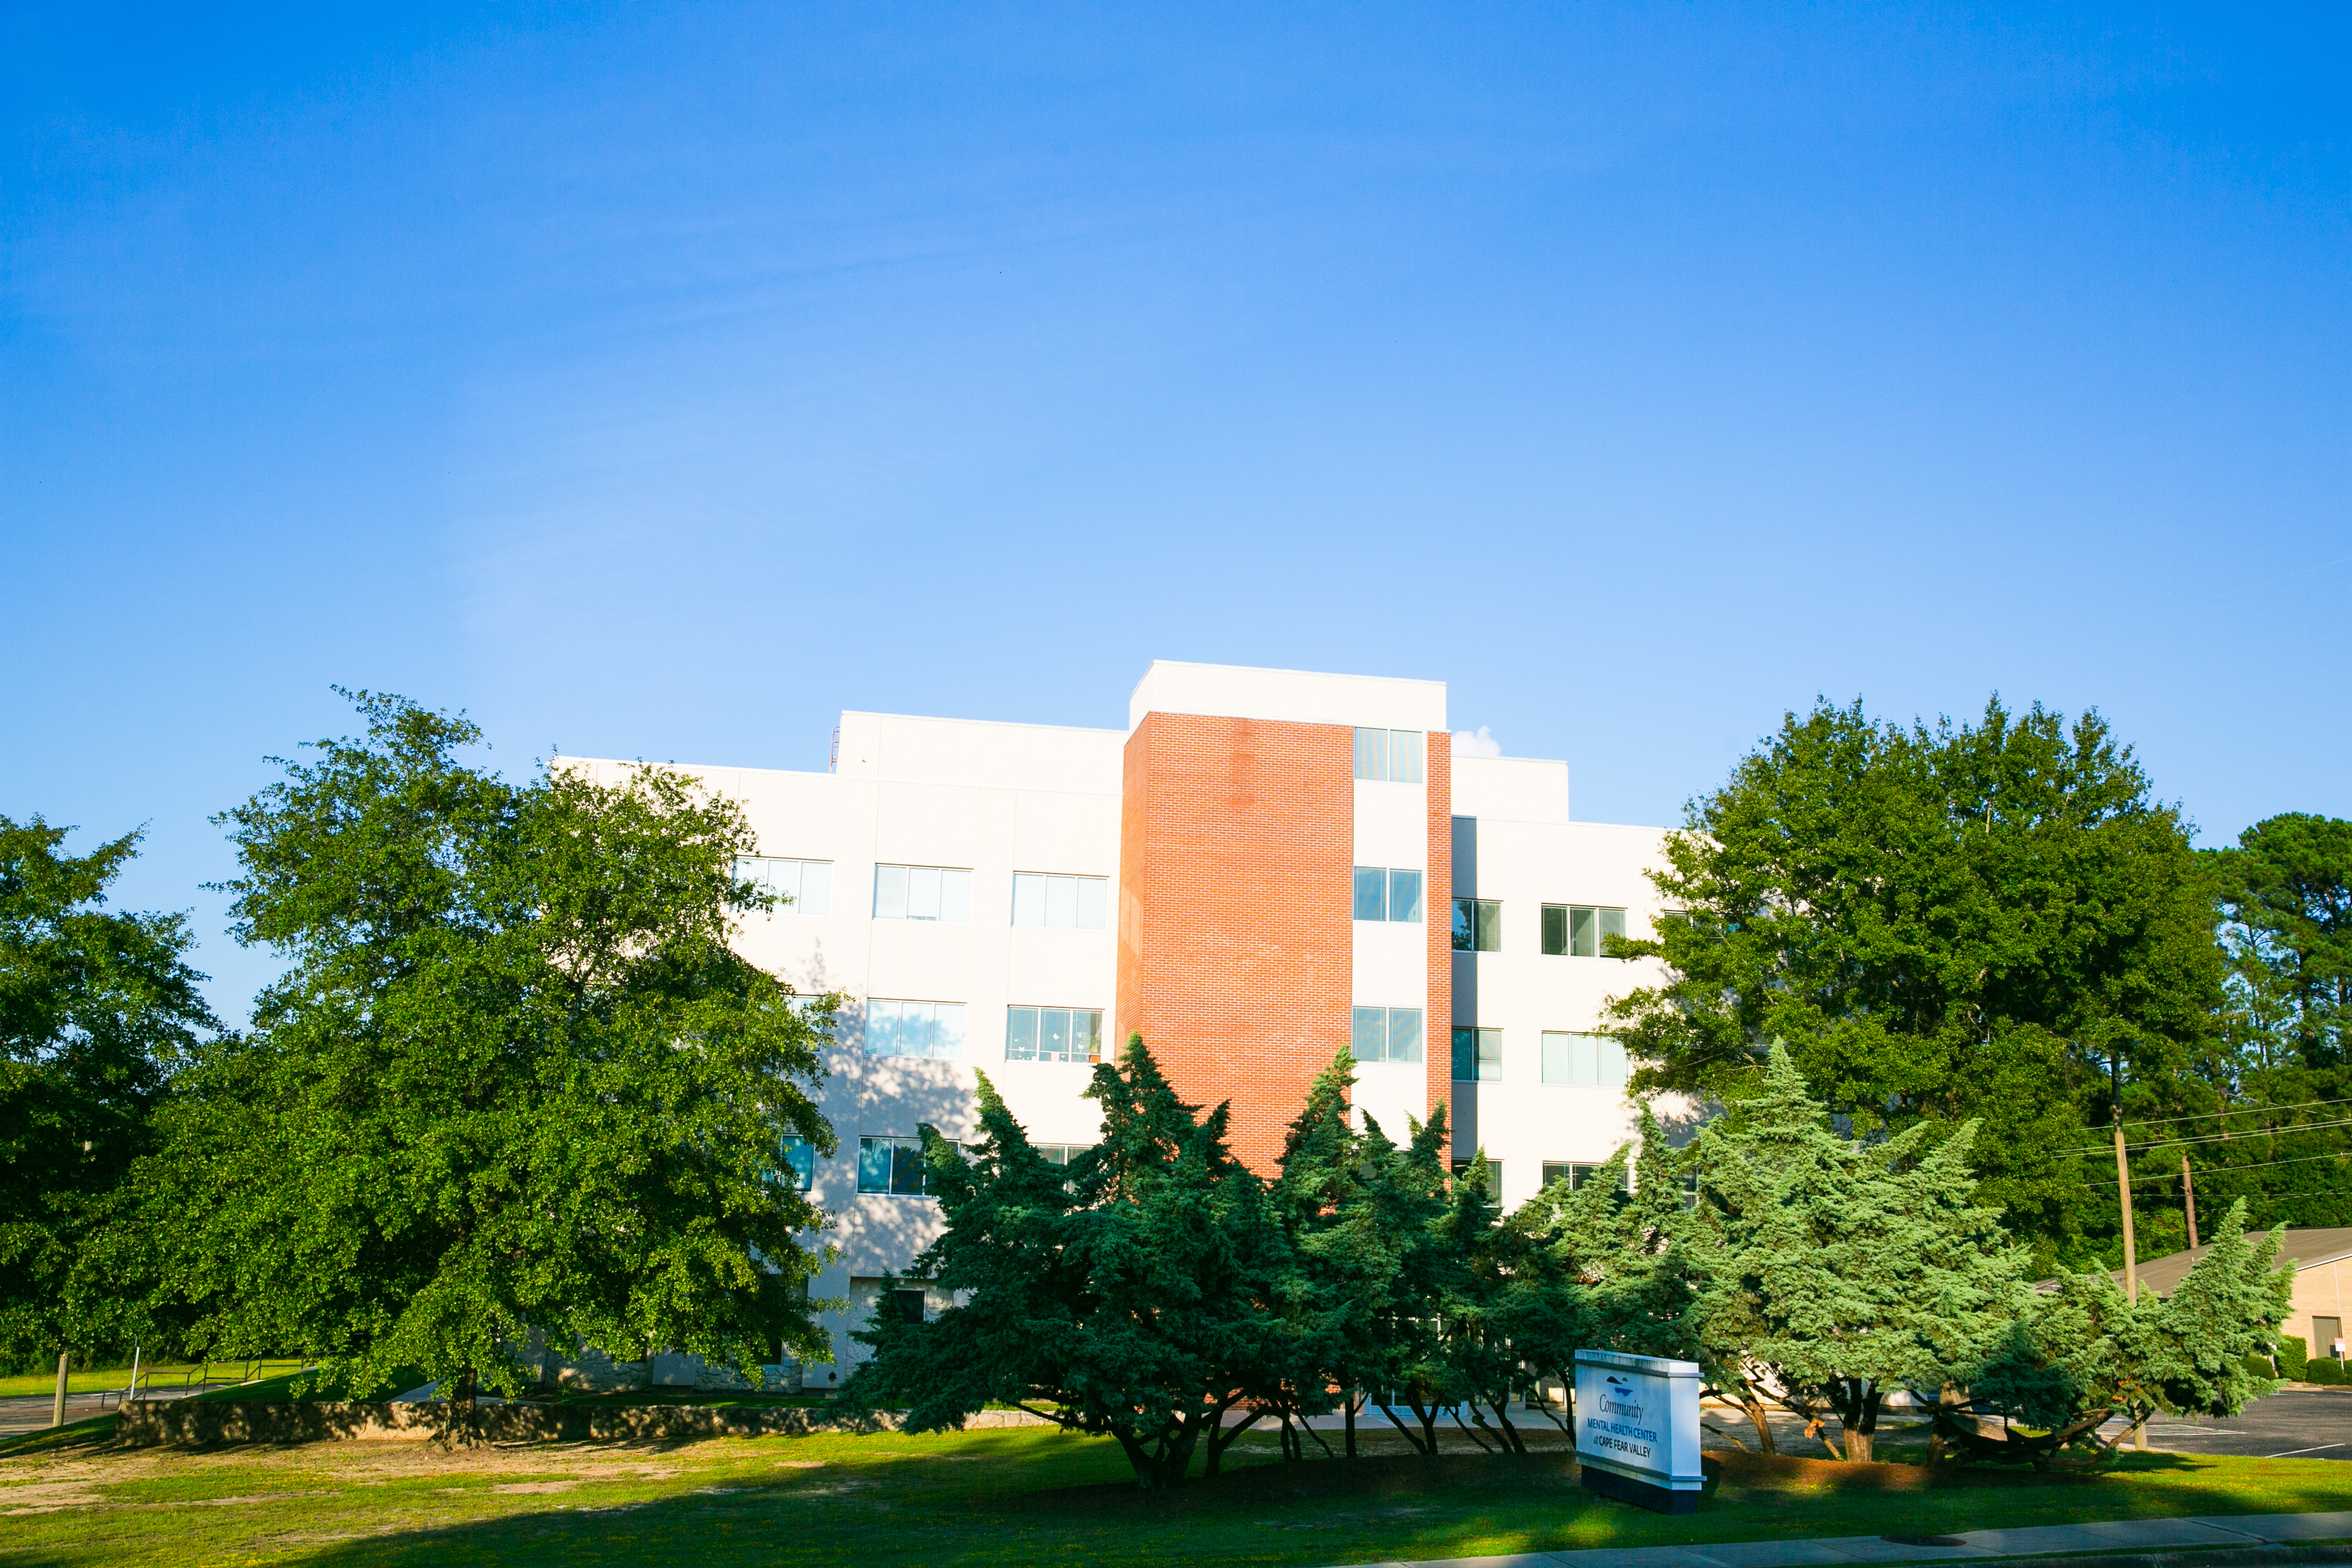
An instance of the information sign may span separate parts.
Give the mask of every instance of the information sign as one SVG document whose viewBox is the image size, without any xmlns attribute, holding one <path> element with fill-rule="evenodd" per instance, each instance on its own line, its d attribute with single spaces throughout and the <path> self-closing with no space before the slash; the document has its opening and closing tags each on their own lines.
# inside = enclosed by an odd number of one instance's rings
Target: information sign
<svg viewBox="0 0 2352 1568">
<path fill-rule="evenodd" d="M 1575 1354 L 1575 1439 L 1584 1487 L 1600 1494 L 1672 1514 L 1695 1511 L 1703 1486 L 1699 1441 L 1700 1368 L 1693 1362 L 1580 1349 Z"/>
</svg>

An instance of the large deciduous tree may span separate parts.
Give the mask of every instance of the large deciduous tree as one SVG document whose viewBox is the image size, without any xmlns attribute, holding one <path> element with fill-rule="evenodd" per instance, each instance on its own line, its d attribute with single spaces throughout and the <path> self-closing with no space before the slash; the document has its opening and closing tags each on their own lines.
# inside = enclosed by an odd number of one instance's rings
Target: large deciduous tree
<svg viewBox="0 0 2352 1568">
<path fill-rule="evenodd" d="M 63 1347 L 126 1349 L 109 1292 L 69 1300 L 72 1271 L 108 1199 L 147 1143 L 149 1118 L 173 1071 L 215 1026 L 184 956 L 193 941 L 181 915 L 108 911 L 105 890 L 135 854 L 140 835 L 128 834 L 77 857 L 59 852 L 68 829 L 0 816 L 0 1363 L 20 1365 Z"/>
<path fill-rule="evenodd" d="M 2015 714 L 1994 700 L 1975 724 L 1878 724 L 1856 704 L 1795 714 L 1718 789 L 1693 802 L 1655 879 L 1666 906 L 1650 939 L 1616 943 L 1617 953 L 1663 960 L 1666 981 L 1620 998 L 1611 1014 L 1615 1031 L 1644 1064 L 1635 1087 L 1736 1096 L 1760 1076 L 1769 1042 L 1788 1039 L 1808 1081 L 1860 1131 L 1979 1121 L 1987 1194 L 2048 1259 L 2088 1255 L 2116 1225 L 2078 1157 L 2121 1083 L 2130 1118 L 2212 1109 L 2221 1091 L 2198 1071 L 2216 1051 L 2223 963 L 2213 941 L 2215 880 L 2177 811 L 2154 800 L 2143 771 L 2095 713 L 2071 722 L 2039 707 Z"/>
<path fill-rule="evenodd" d="M 825 1354 L 804 1297 L 822 1216 L 781 1173 L 780 1142 L 790 1134 L 829 1151 L 834 1137 L 806 1091 L 819 1075 L 820 1028 L 782 985 L 730 950 L 734 913 L 773 897 L 736 878 L 736 858 L 754 847 L 740 809 L 668 771 L 642 767 L 614 785 L 559 767 L 516 784 L 460 760 L 476 727 L 395 697 L 358 695 L 366 737 L 317 742 L 317 755 L 226 815 L 242 870 L 229 885 L 240 940 L 273 948 L 289 967 L 257 999 L 250 1030 L 198 1048 L 137 1178 L 141 1201 L 106 1264 L 145 1270 L 148 1302 L 202 1350 L 300 1352 L 355 1387 L 414 1367 L 467 1398 L 478 1384 L 516 1392 L 531 1346 L 627 1358 L 678 1347 L 751 1373 L 778 1350 Z"/>
</svg>

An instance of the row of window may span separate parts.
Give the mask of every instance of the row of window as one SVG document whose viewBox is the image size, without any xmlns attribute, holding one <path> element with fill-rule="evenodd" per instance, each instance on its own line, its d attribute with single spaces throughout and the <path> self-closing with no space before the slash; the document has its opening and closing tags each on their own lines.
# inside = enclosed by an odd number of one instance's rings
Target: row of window
<svg viewBox="0 0 2352 1568">
<path fill-rule="evenodd" d="M 1623 1088 L 1628 1079 L 1628 1060 L 1622 1042 L 1594 1034 L 1545 1031 L 1539 1036 L 1539 1081 L 1545 1084 L 1575 1087 Z M 1465 1082 L 1501 1081 L 1504 1077 L 1504 1030 L 1490 1027 L 1455 1026 L 1452 1032 L 1452 1079 Z"/>
<path fill-rule="evenodd" d="M 866 1136 L 859 1138 L 857 1190 L 861 1194 L 927 1196 L 928 1166 L 919 1138 L 890 1136 Z M 1033 1148 L 1050 1164 L 1064 1168 L 1087 1146 L 1057 1144 L 1033 1144 Z M 805 1181 L 801 1190 L 809 1190 Z"/>
<path fill-rule="evenodd" d="M 967 868 L 886 864 L 875 866 L 872 918 L 959 924 L 971 922 L 971 870 Z M 1017 927 L 1098 931 L 1107 928 L 1108 878 L 1015 872 L 1011 922 Z M 769 889 L 785 900 L 774 912 L 818 918 L 830 915 L 833 862 L 749 856 L 736 861 L 736 878 Z"/>
<path fill-rule="evenodd" d="M 1631 1172 L 1606 1163 L 1542 1162 L 1541 1166 L 1541 1185 L 1548 1188 L 1558 1183 L 1566 1183 L 1572 1193 L 1598 1182 L 1631 1187 Z M 1696 1175 L 1685 1177 L 1682 1194 L 1684 1207 L 1695 1206 L 1696 1193 Z M 1504 1162 L 1489 1159 L 1487 1163 L 1494 1189 L 1500 1191 Z M 1450 1163 L 1454 1175 L 1460 1176 L 1468 1170 L 1473 1162 L 1467 1159 L 1455 1159 Z"/>
<path fill-rule="evenodd" d="M 857 1159 L 857 1191 L 862 1194 L 927 1196 L 928 1169 L 919 1138 L 870 1135 L 860 1138 Z M 1563 1181 L 1574 1192 L 1595 1181 L 1624 1182 L 1626 1173 L 1604 1163 L 1545 1162 L 1540 1165 L 1543 1187 Z M 782 1139 L 781 1177 L 803 1193 L 814 1190 L 814 1147 L 796 1134 Z M 1032 1145 L 1048 1164 L 1066 1168 L 1087 1145 L 1035 1144 Z M 1487 1161 L 1498 1189 L 1502 1179 L 1503 1162 Z M 1454 1174 L 1464 1174 L 1472 1162 L 1460 1158 L 1451 1162 Z"/>
<path fill-rule="evenodd" d="M 876 998 L 866 1003 L 866 1051 L 868 1056 L 956 1060 L 965 1055 L 965 1004 Z M 1004 1057 L 1006 1060 L 1092 1063 L 1102 1060 L 1103 1010 L 1014 1005 L 1007 1009 Z M 1622 1088 L 1629 1065 L 1622 1043 L 1594 1034 L 1546 1031 L 1539 1036 L 1539 1082 L 1575 1087 Z M 1351 1009 L 1350 1052 L 1365 1063 L 1418 1063 L 1423 1059 L 1424 1016 L 1421 1008 L 1360 1006 Z M 1452 1078 L 1464 1082 L 1499 1081 L 1504 1078 L 1503 1029 L 1460 1025 L 1452 1028 Z"/>
<path fill-rule="evenodd" d="M 1540 949 L 1543 954 L 1588 957 L 1601 956 L 1605 938 L 1625 936 L 1625 910 L 1622 908 L 1546 904 L 1541 906 Z M 1452 945 L 1454 951 L 1496 952 L 1502 949 L 1502 906 L 1501 901 L 1459 897 L 1454 900 Z"/>
<path fill-rule="evenodd" d="M 1419 783 L 1423 779 L 1423 754 L 1424 737 L 1421 731 L 1356 728 L 1354 777 L 1360 780 Z"/>
<path fill-rule="evenodd" d="M 1005 1054 L 1008 1060 L 1033 1060 L 1090 1063 L 1101 1060 L 1103 1017 L 1102 1010 L 1024 1006 L 1009 1007 Z"/>
<path fill-rule="evenodd" d="M 874 919 L 970 923 L 970 868 L 877 864 L 873 905 Z M 1016 927 L 1100 931 L 1107 927 L 1108 878 L 1038 873 L 1014 873 L 1012 922 Z M 737 877 L 772 889 L 785 900 L 782 911 L 818 918 L 830 914 L 832 862 L 770 858 L 743 858 L 737 862 Z M 1369 921 L 1419 922 L 1423 917 L 1423 873 L 1414 868 L 1357 867 L 1353 868 L 1352 919 Z M 1626 934 L 1623 908 L 1546 904 L 1541 907 L 1540 950 L 1546 955 L 1600 957 L 1606 938 Z M 1502 902 L 1458 897 L 1454 901 L 1452 944 L 1455 951 L 1496 952 L 1502 948 Z M 1389 732 L 1360 730 L 1360 737 Z M 1414 731 L 1394 732 L 1416 740 Z"/>
</svg>

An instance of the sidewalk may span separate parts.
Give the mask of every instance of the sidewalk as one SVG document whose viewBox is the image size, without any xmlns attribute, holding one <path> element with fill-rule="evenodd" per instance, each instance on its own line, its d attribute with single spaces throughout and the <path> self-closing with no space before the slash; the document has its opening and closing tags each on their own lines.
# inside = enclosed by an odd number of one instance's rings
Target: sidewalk
<svg viewBox="0 0 2352 1568">
<path fill-rule="evenodd" d="M 1876 1535 L 1634 1548 L 1614 1547 L 1398 1563 L 1361 1564 L 1358 1568 L 1813 1568 L 1843 1563 L 1896 1563 L 2063 1553 L 2084 1554 L 2136 1550 L 2241 1549 L 2294 1542 L 2352 1541 L 2352 1510 L 2323 1513 L 2196 1517 L 1966 1531 L 1932 1540 L 1951 1544 L 1907 1544 Z"/>
</svg>

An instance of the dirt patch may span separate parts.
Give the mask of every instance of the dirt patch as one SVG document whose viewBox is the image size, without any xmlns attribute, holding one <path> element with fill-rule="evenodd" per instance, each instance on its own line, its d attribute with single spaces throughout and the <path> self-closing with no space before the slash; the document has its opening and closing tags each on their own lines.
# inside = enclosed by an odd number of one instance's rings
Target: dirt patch
<svg viewBox="0 0 2352 1568">
<path fill-rule="evenodd" d="M 50 1512 L 70 1508 L 95 1506 L 104 1500 L 86 1479 L 67 1479 L 10 1487 L 0 1497 L 0 1516 L 14 1516 Z"/>
<path fill-rule="evenodd" d="M 512 1483 L 495 1485 L 489 1489 L 492 1493 L 509 1495 L 558 1493 L 575 1489 L 583 1483 L 575 1479 L 570 1479 Z"/>
</svg>

